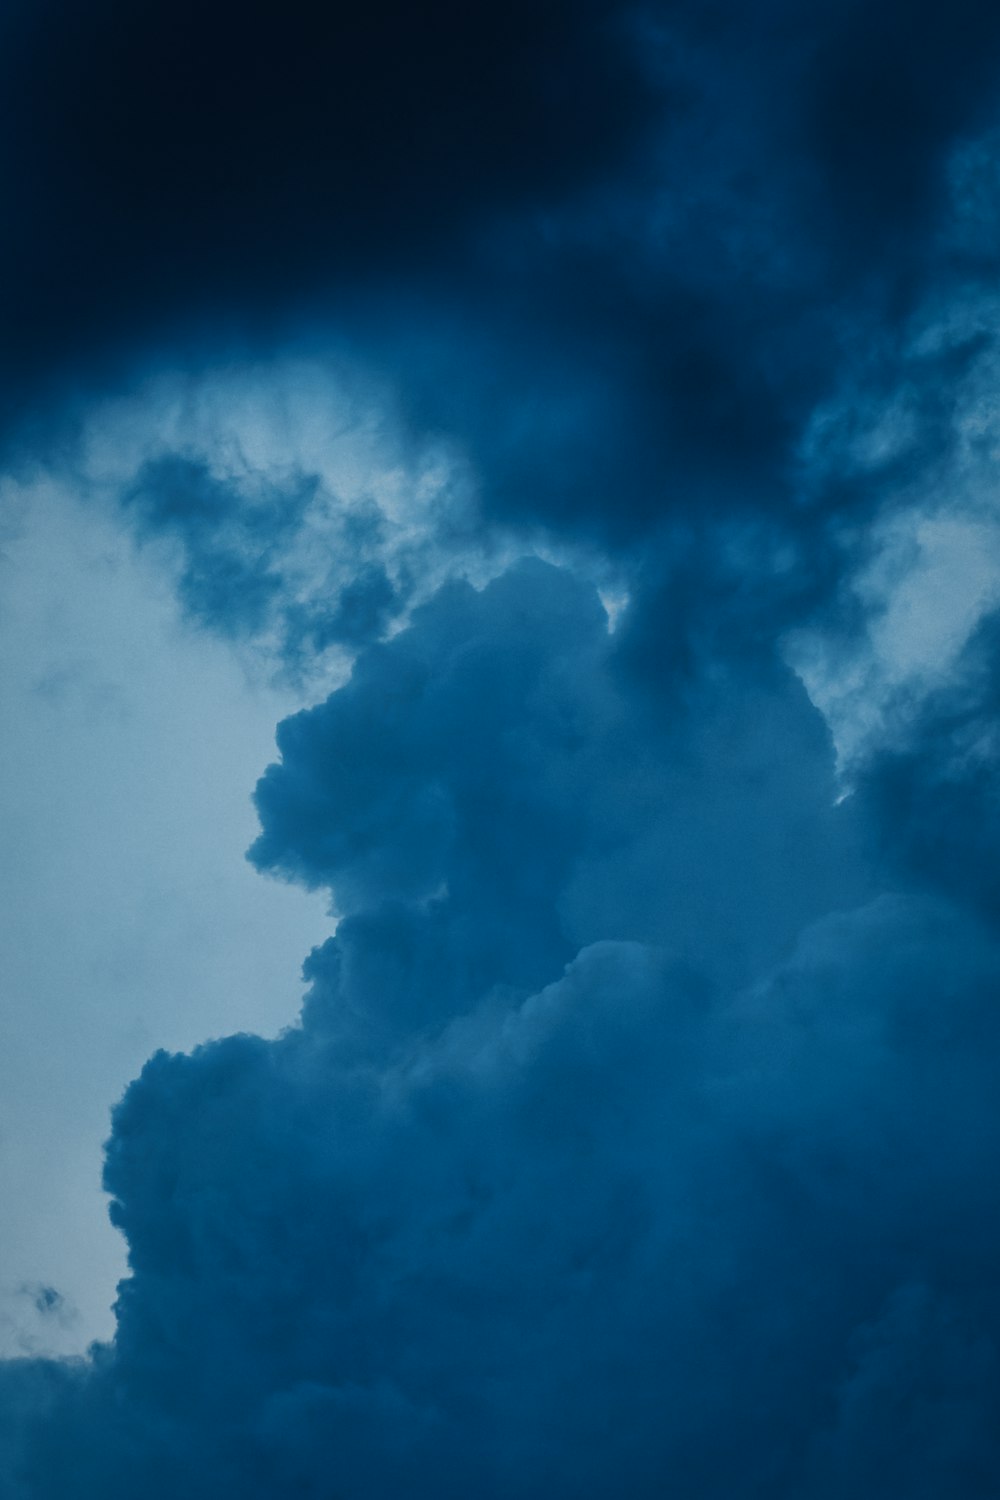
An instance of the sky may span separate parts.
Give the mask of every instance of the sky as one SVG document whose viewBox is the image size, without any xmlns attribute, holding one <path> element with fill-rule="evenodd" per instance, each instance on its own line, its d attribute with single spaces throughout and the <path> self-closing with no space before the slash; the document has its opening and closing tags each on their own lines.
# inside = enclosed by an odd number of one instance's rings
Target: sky
<svg viewBox="0 0 1000 1500">
<path fill-rule="evenodd" d="M 1000 1111 L 1000 800 L 1000 10 L 985 1 L 543 0 L 434 5 L 8 0 L 0 17 L 0 842 L 0 1494 L 7 1500 L 391 1500 L 645 1500 L 995 1500 L 1000 1490 Z"/>
</svg>

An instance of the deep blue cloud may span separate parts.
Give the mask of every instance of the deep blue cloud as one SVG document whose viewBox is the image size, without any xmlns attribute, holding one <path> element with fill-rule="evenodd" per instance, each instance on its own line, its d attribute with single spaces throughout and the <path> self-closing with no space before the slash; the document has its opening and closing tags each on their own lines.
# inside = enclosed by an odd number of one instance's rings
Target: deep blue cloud
<svg viewBox="0 0 1000 1500">
<path fill-rule="evenodd" d="M 9 354 L 35 372 L 53 359 L 163 330 L 163 318 L 266 313 L 345 279 L 355 288 L 434 266 L 439 275 L 477 225 L 512 207 L 558 199 L 578 182 L 613 170 L 650 111 L 649 94 L 616 6 L 604 0 L 476 7 L 444 2 L 418 12 L 393 0 L 362 7 L 234 5 L 229 0 L 135 7 L 107 0 L 79 8 L 55 0 L 38 7 L 10 6 L 4 20 L 3 89 L 6 131 L 16 149 L 5 163 L 6 209 L 21 230 L 5 246 L 5 280 L 20 289 L 8 300 Z"/>
<path fill-rule="evenodd" d="M 893 336 L 925 290 L 970 272 L 969 257 L 942 243 L 950 151 L 995 122 L 1000 33 L 994 6 L 978 1 L 867 6 L 838 0 L 808 9 L 777 0 L 762 6 L 585 3 L 508 6 L 284 6 L 90 4 L 46 4 L 9 8 L 2 52 L 8 222 L 3 265 L 7 408 L 22 419 L 8 438 L 24 442 L 40 393 L 88 390 L 144 363 L 335 336 L 398 377 L 414 428 L 458 436 L 478 466 L 488 513 L 594 531 L 620 544 L 671 513 L 776 512 L 800 525 L 792 466 L 804 421 L 866 343 Z M 994 250 L 982 246 L 977 273 L 992 273 Z"/>
<path fill-rule="evenodd" d="M 838 779 L 831 731 L 788 662 L 792 633 L 810 627 L 846 653 L 886 608 L 853 586 L 893 519 L 961 507 L 970 451 L 990 475 L 992 377 L 1000 11 L 986 3 L 656 4 L 310 7 L 56 5 L 9 9 L 1 80 L 9 124 L 5 442 L 23 458 L 72 433 L 79 406 L 134 370 L 277 348 L 336 348 L 391 379 L 406 430 L 460 454 L 479 504 L 467 533 L 484 547 L 499 527 L 564 557 L 559 567 L 528 557 L 481 589 L 456 576 L 427 598 L 384 563 L 377 503 L 345 519 L 318 587 L 298 593 L 295 570 L 323 478 L 289 459 L 285 481 L 230 480 L 202 452 L 157 447 L 119 489 L 120 516 L 144 545 L 167 547 L 189 620 L 233 640 L 271 637 L 293 669 L 335 646 L 356 656 L 341 687 L 278 726 L 278 759 L 257 785 L 256 868 L 331 895 L 333 934 L 307 958 L 301 1020 L 272 1042 L 243 1034 L 151 1060 L 115 1110 L 104 1179 L 130 1252 L 114 1340 L 79 1360 L 0 1365 L 0 1488 L 14 1500 L 432 1496 L 572 1500 L 673 1495 L 679 1500 L 994 1500 L 1000 1488 L 997 1150 L 997 617 L 989 610 L 940 683 L 899 699 L 852 780 Z M 581 559 L 589 546 L 629 589 L 614 628 Z M 432 546 L 459 552 L 443 512 Z"/>
<path fill-rule="evenodd" d="M 478 593 L 466 584 L 451 585 L 418 613 L 412 629 L 359 658 L 350 683 L 327 702 L 284 723 L 278 733 L 283 762 L 264 776 L 256 795 L 264 831 L 251 853 L 258 866 L 332 889 L 347 929 L 386 952 L 388 925 L 414 930 L 404 913 L 421 911 L 419 927 L 450 947 L 453 973 L 420 987 L 444 1007 L 457 981 L 460 1005 L 468 1004 L 470 975 L 476 995 L 495 982 L 536 985 L 560 970 L 581 945 L 600 939 L 652 941 L 734 977 L 772 961 L 808 918 L 855 898 L 864 874 L 854 868 L 849 810 L 834 811 L 828 733 L 788 669 L 759 682 L 728 679 L 695 684 L 685 704 L 667 704 L 630 669 L 592 588 L 541 563 L 528 563 Z M 827 851 L 811 865 L 791 867 L 782 850 L 796 843 Z M 400 977 L 409 988 L 414 964 L 411 956 Z"/>
<path fill-rule="evenodd" d="M 13 1495 L 126 1494 L 391 1495 L 404 1485 L 421 1494 L 775 1496 L 990 1494 L 1000 1474 L 994 1256 L 999 1228 L 989 1166 L 999 1144 L 992 1098 L 1000 944 L 978 918 L 939 896 L 873 894 L 873 874 L 859 848 L 853 798 L 833 808 L 831 750 L 821 721 L 790 675 L 707 681 L 669 712 L 630 669 L 591 590 L 563 572 L 531 563 L 480 592 L 449 586 L 399 636 L 363 654 L 348 685 L 280 729 L 282 760 L 260 783 L 258 865 L 331 889 L 345 920 L 306 966 L 311 985 L 301 1024 L 274 1042 L 236 1036 L 178 1057 L 157 1054 L 117 1110 L 105 1177 L 131 1251 L 115 1344 L 80 1366 L 9 1366 Z"/>
</svg>

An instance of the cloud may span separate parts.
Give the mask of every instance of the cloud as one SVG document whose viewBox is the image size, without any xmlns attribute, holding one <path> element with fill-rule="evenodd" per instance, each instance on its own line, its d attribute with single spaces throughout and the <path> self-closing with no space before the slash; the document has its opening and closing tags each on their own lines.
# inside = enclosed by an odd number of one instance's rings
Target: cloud
<svg viewBox="0 0 1000 1500">
<path fill-rule="evenodd" d="M 338 912 L 371 923 L 383 903 L 397 903 L 396 922 L 409 926 L 402 909 L 424 908 L 421 926 L 460 946 L 459 983 L 482 961 L 500 982 L 538 982 L 597 937 L 658 942 L 738 974 L 778 953 L 809 915 L 848 901 L 864 881 L 852 862 L 850 815 L 832 811 L 828 733 L 789 671 L 764 685 L 728 680 L 702 684 L 689 706 L 664 707 L 652 689 L 630 673 L 627 636 L 612 635 L 594 588 L 567 571 L 529 560 L 478 593 L 465 583 L 447 586 L 415 615 L 412 628 L 359 658 L 349 683 L 325 703 L 284 722 L 277 737 L 283 760 L 262 779 L 256 795 L 263 831 L 251 854 L 259 867 L 332 889 Z M 829 859 L 789 870 L 782 849 L 792 838 L 827 846 Z M 371 939 L 381 947 L 388 938 L 380 917 Z M 428 984 L 427 994 L 443 999 L 449 984 Z"/>
<path fill-rule="evenodd" d="M 152 5 L 138 15 L 106 0 L 81 13 L 54 0 L 39 11 L 11 10 L 4 23 L 4 115 L 20 149 L 4 174 L 8 207 L 23 231 L 7 248 L 4 276 L 22 289 L 12 304 L 11 352 L 36 374 L 85 349 L 127 347 L 176 321 L 250 321 L 324 291 L 388 282 L 418 266 L 441 271 L 485 218 L 565 194 L 580 180 L 615 168 L 647 113 L 647 90 L 614 5 L 599 3 L 476 7 L 447 3 L 419 16 L 395 0 L 364 10 L 321 10 L 299 1 L 279 15 L 262 5 Z"/>
<path fill-rule="evenodd" d="M 482 590 L 451 583 L 393 641 L 370 648 L 328 702 L 285 722 L 279 764 L 260 784 L 257 865 L 330 890 L 344 920 L 306 966 L 311 987 L 300 1024 L 275 1041 L 238 1035 L 182 1055 L 156 1054 L 116 1111 L 105 1176 L 130 1251 L 114 1342 L 80 1366 L 8 1365 L 11 1481 L 33 1500 L 64 1493 L 126 1495 L 143 1474 L 149 1493 L 390 1495 L 406 1482 L 429 1494 L 630 1494 L 827 1496 L 838 1474 L 862 1496 L 956 1472 L 996 1478 L 992 1255 L 998 1229 L 988 1167 L 997 1147 L 992 1078 L 1000 946 L 988 927 L 941 896 L 871 894 L 871 875 L 851 846 L 854 799 L 834 810 L 832 745 L 794 677 L 708 684 L 669 713 L 630 669 L 589 584 L 533 561 Z"/>
<path fill-rule="evenodd" d="M 8 448 L 50 443 L 54 408 L 175 362 L 199 367 L 223 350 L 234 362 L 288 348 L 348 347 L 400 385 L 403 414 L 415 432 L 455 440 L 480 477 L 487 516 L 631 545 L 670 515 L 777 514 L 794 529 L 805 524 L 791 467 L 811 411 L 878 340 L 892 341 L 927 290 L 990 274 L 989 203 L 974 144 L 990 137 L 1000 32 L 992 5 L 965 0 L 945 18 L 935 4 L 883 4 L 876 19 L 851 0 L 810 9 L 774 0 L 748 18 L 740 7 L 674 4 L 552 3 L 545 7 L 441 4 L 419 21 L 392 0 L 360 13 L 294 4 L 278 18 L 256 6 L 152 4 L 133 16 L 108 0 L 83 12 L 50 0 L 6 20 L 4 112 L 19 155 L 5 175 L 11 233 L 6 243 Z M 956 204 L 967 230 L 955 236 Z"/>
<path fill-rule="evenodd" d="M 532 535 L 485 519 L 477 503 L 477 479 L 457 443 L 406 430 L 397 388 L 376 378 L 362 360 L 328 351 L 322 359 L 285 356 L 245 365 L 163 370 L 111 398 L 92 400 L 66 415 L 58 441 L 36 455 L 7 486 L 29 512 L 46 486 L 67 490 L 95 515 L 95 523 L 127 531 L 147 564 L 160 568 L 190 626 L 223 639 L 252 677 L 271 677 L 305 698 L 344 678 L 358 650 L 397 631 L 446 578 L 461 577 L 482 585 L 528 547 L 540 556 L 567 561 L 620 602 L 627 594 L 627 568 L 595 548 L 539 530 Z"/>
<path fill-rule="evenodd" d="M 987 614 L 962 651 L 948 680 L 929 694 L 903 721 L 901 729 L 873 756 L 860 785 L 870 805 L 872 828 L 896 865 L 899 875 L 926 889 L 942 889 L 955 895 L 995 922 L 1000 915 L 992 873 L 998 837 L 998 809 L 993 770 L 998 750 L 996 644 L 1000 618 L 995 610 Z"/>
<path fill-rule="evenodd" d="M 996 8 L 979 3 L 737 7 L 607 3 L 312 11 L 100 5 L 71 16 L 54 2 L 8 15 L 5 106 L 24 155 L 9 173 L 11 321 L 6 433 L 8 464 L 65 471 L 168 567 L 190 624 L 255 649 L 327 698 L 285 718 L 257 796 L 256 869 L 327 894 L 336 930 L 308 956 L 302 1019 L 273 1041 L 246 1034 L 151 1058 L 116 1109 L 105 1179 L 130 1254 L 113 1339 L 77 1362 L 30 1360 L 0 1365 L 0 1476 L 17 1500 L 390 1495 L 830 1500 L 836 1495 L 994 1497 L 998 1487 L 996 1115 L 996 597 L 988 558 L 969 587 L 971 547 L 994 543 Z"/>
</svg>

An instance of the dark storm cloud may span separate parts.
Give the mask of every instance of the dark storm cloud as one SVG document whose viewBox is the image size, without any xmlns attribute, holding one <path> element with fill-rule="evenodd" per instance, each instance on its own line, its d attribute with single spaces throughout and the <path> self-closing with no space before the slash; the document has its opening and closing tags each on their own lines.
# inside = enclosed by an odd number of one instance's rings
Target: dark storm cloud
<svg viewBox="0 0 1000 1500">
<path fill-rule="evenodd" d="M 255 863 L 313 885 L 330 886 L 360 943 L 387 952 L 416 932 L 404 913 L 421 910 L 421 936 L 399 974 L 405 988 L 414 962 L 447 967 L 424 991 L 443 1006 L 478 973 L 502 983 L 537 985 L 596 937 L 655 941 L 733 979 L 769 963 L 809 917 L 853 899 L 863 884 L 852 862 L 850 818 L 832 809 L 828 734 L 787 668 L 763 683 L 726 676 L 697 684 L 686 710 L 695 727 L 627 670 L 593 588 L 539 562 L 512 570 L 479 594 L 466 584 L 453 584 L 417 613 L 412 629 L 358 659 L 350 683 L 326 703 L 286 721 L 278 731 L 283 763 L 267 772 L 256 792 L 264 832 L 251 853 Z M 826 861 L 790 870 L 780 851 L 798 836 L 827 850 Z"/>
<path fill-rule="evenodd" d="M 820 621 L 860 635 L 875 606 L 848 602 L 847 573 L 876 544 L 871 526 L 954 472 L 964 419 L 957 393 L 990 372 L 991 318 L 965 319 L 928 351 L 914 329 L 989 283 L 997 205 L 987 131 L 997 114 L 1000 11 L 984 4 L 453 7 L 310 11 L 221 5 L 10 9 L 6 25 L 9 363 L 30 397 L 63 372 L 96 391 L 110 355 L 155 363 L 174 350 L 332 336 L 388 371 L 413 431 L 456 439 L 478 477 L 486 517 L 618 549 L 632 597 L 613 633 L 592 585 L 534 560 L 479 590 L 452 580 L 395 635 L 395 585 L 360 532 L 323 615 L 296 612 L 290 561 L 320 481 L 232 486 L 200 458 L 156 450 L 118 497 L 143 541 L 172 543 L 188 615 L 225 635 L 278 629 L 289 652 L 363 645 L 346 685 L 279 727 L 280 758 L 258 785 L 257 868 L 331 893 L 339 925 L 310 958 L 303 1021 L 274 1042 L 242 1035 L 151 1061 L 115 1112 L 106 1179 L 130 1254 L 114 1342 L 79 1362 L 0 1365 L 0 1477 L 15 1500 L 398 1495 L 715 1500 L 993 1500 L 1000 1486 L 995 1085 L 998 1014 L 995 620 L 981 627 L 948 685 L 909 707 L 839 803 L 830 732 L 782 656 L 789 626 Z M 869 415 L 895 402 L 907 419 L 875 442 Z"/>
<path fill-rule="evenodd" d="M 418 273 L 440 258 L 448 261 L 473 224 L 507 207 L 557 199 L 582 178 L 611 170 L 647 114 L 645 92 L 614 6 L 594 0 L 496 6 L 445 3 L 418 10 L 389 0 L 361 7 L 212 3 L 135 6 L 104 0 L 81 7 L 54 3 L 9 9 L 4 26 L 3 89 L 8 145 L 5 180 L 8 215 L 20 228 L 6 243 L 6 280 L 19 288 L 7 307 L 9 353 L 36 368 L 45 359 L 141 334 L 170 314 L 215 316 L 273 310 L 325 285 Z"/>
<path fill-rule="evenodd" d="M 878 895 L 851 844 L 855 802 L 832 808 L 831 749 L 818 717 L 792 679 L 715 681 L 668 716 L 623 664 L 593 592 L 567 575 L 533 563 L 484 591 L 449 586 L 394 641 L 365 653 L 344 689 L 281 727 L 282 762 L 261 783 L 258 864 L 331 889 L 347 918 L 310 960 L 303 1024 L 272 1043 L 243 1035 L 149 1063 L 116 1112 L 105 1177 L 131 1251 L 115 1343 L 76 1367 L 26 1363 L 3 1370 L 8 1491 L 20 1500 L 133 1495 L 357 1496 L 434 1495 L 777 1497 L 992 1495 L 998 1478 L 997 1213 L 990 1166 L 1000 1142 L 993 1103 L 1000 946 L 976 918 L 939 897 Z"/>
<path fill-rule="evenodd" d="M 939 241 L 949 149 L 994 118 L 1000 21 L 988 3 L 796 6 L 577 3 L 349 7 L 95 4 L 75 8 L 49 1 L 8 11 L 3 51 L 8 233 L 3 254 L 8 402 L 18 405 L 67 362 L 78 392 L 111 377 L 103 364 L 116 350 L 132 363 L 204 356 L 212 346 L 261 348 L 289 336 L 345 339 L 396 376 L 414 427 L 456 435 L 477 465 L 489 512 L 627 539 L 670 510 L 791 512 L 794 448 L 808 413 L 864 342 L 891 331 L 922 292 L 955 272 Z"/>
</svg>

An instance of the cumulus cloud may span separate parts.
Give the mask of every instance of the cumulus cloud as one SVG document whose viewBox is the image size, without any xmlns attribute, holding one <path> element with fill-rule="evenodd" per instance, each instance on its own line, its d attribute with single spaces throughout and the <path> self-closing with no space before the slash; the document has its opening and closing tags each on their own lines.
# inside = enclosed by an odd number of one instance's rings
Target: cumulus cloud
<svg viewBox="0 0 1000 1500">
<path fill-rule="evenodd" d="M 392 1495 L 405 1483 L 424 1493 L 779 1495 L 933 1492 L 931 1477 L 968 1471 L 970 1495 L 995 1480 L 996 1361 L 990 1267 L 998 1227 L 987 1165 L 997 1147 L 991 1083 L 1000 943 L 982 921 L 939 896 L 875 895 L 846 804 L 833 807 L 833 747 L 793 676 L 705 688 L 667 714 L 618 643 L 591 587 L 535 561 L 477 591 L 450 584 L 392 641 L 364 652 L 346 686 L 281 728 L 282 761 L 260 784 L 257 865 L 331 890 L 344 920 L 306 966 L 311 987 L 300 1024 L 273 1042 L 243 1035 L 149 1063 L 116 1112 L 105 1177 L 131 1255 L 113 1343 L 79 1366 L 9 1365 L 10 1483 L 33 1500 L 64 1493 L 69 1473 L 80 1494 L 177 1493 Z"/>
<path fill-rule="evenodd" d="M 512 570 L 478 594 L 467 584 L 451 584 L 417 614 L 412 629 L 358 659 L 350 683 L 326 703 L 290 719 L 278 730 L 282 762 L 264 777 L 256 794 L 264 831 L 252 852 L 257 865 L 333 890 L 339 912 L 368 921 L 389 901 L 402 913 L 421 904 L 443 943 L 462 945 L 461 975 L 480 950 L 503 982 L 538 981 L 595 937 L 656 941 L 736 974 L 775 955 L 809 916 L 850 900 L 861 877 L 853 866 L 849 812 L 833 812 L 826 727 L 789 671 L 766 683 L 706 682 L 685 706 L 667 704 L 632 670 L 626 630 L 612 635 L 593 586 L 536 561 Z M 782 851 L 797 840 L 827 849 L 826 858 L 790 869 Z M 443 1000 L 448 987 L 435 982 L 426 992 Z"/>
<path fill-rule="evenodd" d="M 105 1181 L 130 1256 L 113 1339 L 76 1361 L 29 1359 L 0 1366 L 0 1477 L 15 1500 L 392 1495 L 804 1500 L 893 1495 L 991 1500 L 1000 1486 L 995 1085 L 998 1027 L 996 735 L 994 152 L 1000 20 L 984 3 L 796 6 L 441 6 L 421 20 L 394 4 L 316 19 L 295 3 L 274 22 L 215 0 L 208 7 L 11 11 L 8 104 L 29 142 L 6 257 L 23 290 L 10 344 L 24 371 L 4 432 L 9 463 L 59 465 L 166 564 L 192 625 L 261 649 L 319 698 L 278 726 L 278 759 L 257 785 L 256 869 L 328 895 L 335 929 L 308 957 L 301 1020 L 272 1041 L 246 1033 L 151 1059 L 115 1110 Z M 81 216 L 80 277 L 70 282 L 58 247 Z M 59 106 L 42 129 L 39 90 Z"/>
</svg>

